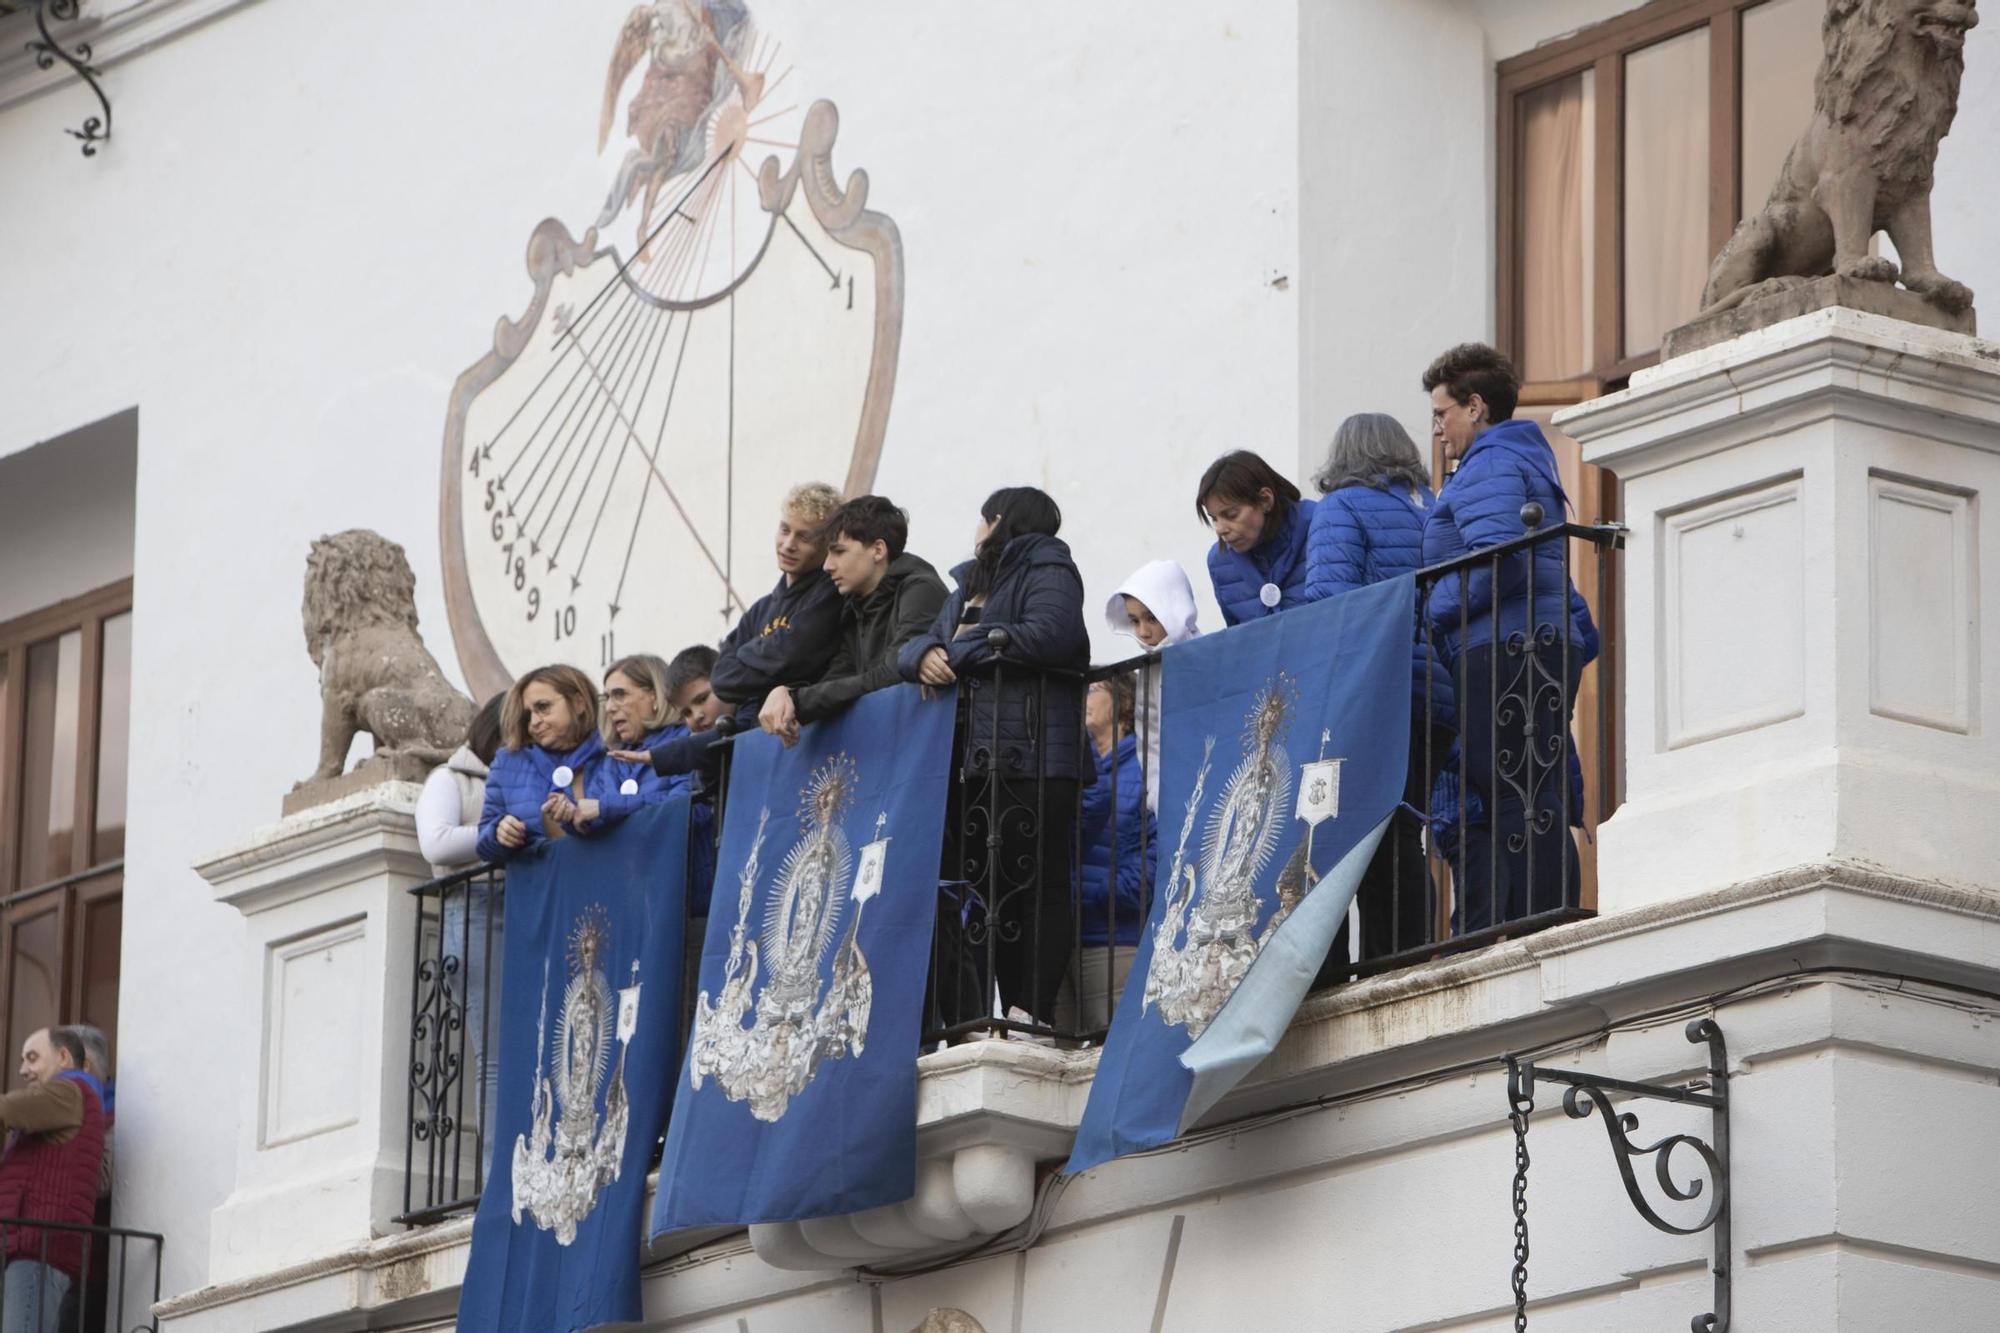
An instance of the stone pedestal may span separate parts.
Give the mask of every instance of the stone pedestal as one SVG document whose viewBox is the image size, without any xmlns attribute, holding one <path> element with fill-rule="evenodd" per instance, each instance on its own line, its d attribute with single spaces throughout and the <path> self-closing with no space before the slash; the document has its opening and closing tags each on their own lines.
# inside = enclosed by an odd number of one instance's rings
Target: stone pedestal
<svg viewBox="0 0 2000 1333">
<path fill-rule="evenodd" d="M 217 1114 L 233 1114 L 240 1124 L 235 1187 L 212 1218 L 209 1280 L 218 1283 L 265 1273 L 383 1235 L 403 1206 L 412 949 L 417 916 L 409 889 L 432 876 L 417 846 L 413 814 L 418 787 L 390 782 L 293 816 L 195 867 L 224 902 L 244 913 L 255 981 L 240 998 L 244 1011 L 256 1016 L 257 1058 Z"/>
<path fill-rule="evenodd" d="M 1583 445 L 1585 458 L 1620 477 L 1630 534 L 1624 576 L 1624 804 L 1599 831 L 1600 910 L 1616 912 L 1830 860 L 1873 865 L 1905 876 L 2000 888 L 2000 751 L 1988 665 L 2000 660 L 2000 634 L 1982 604 L 2000 584 L 2000 541 L 1981 512 L 2000 485 L 2000 346 L 1859 311 L 1832 307 L 1756 331 L 1636 374 L 1629 389 L 1560 414 L 1556 424 Z"/>
</svg>

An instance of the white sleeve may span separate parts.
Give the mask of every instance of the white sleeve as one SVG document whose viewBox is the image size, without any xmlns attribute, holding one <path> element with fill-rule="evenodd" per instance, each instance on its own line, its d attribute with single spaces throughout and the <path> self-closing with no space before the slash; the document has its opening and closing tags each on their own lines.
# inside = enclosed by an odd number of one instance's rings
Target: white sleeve
<svg viewBox="0 0 2000 1333">
<path fill-rule="evenodd" d="M 459 785 L 448 768 L 440 766 L 432 771 L 426 780 L 416 806 L 415 817 L 420 848 L 424 857 L 434 865 L 456 865 L 480 860 L 477 850 L 478 824 L 461 824 Z"/>
</svg>

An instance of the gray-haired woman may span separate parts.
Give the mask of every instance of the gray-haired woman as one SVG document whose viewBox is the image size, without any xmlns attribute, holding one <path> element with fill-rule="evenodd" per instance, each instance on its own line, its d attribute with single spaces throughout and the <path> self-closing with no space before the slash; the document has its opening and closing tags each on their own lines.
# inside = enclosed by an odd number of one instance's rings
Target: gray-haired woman
<svg viewBox="0 0 2000 1333">
<path fill-rule="evenodd" d="M 1350 415 L 1337 428 L 1326 459 L 1314 478 L 1324 495 L 1315 510 L 1307 542 L 1307 600 L 1319 600 L 1365 585 L 1411 573 L 1420 566 L 1423 526 L 1434 499 L 1424 463 L 1415 443 L 1395 418 L 1382 412 Z M 1378 957 L 1429 941 L 1430 881 L 1422 840 L 1422 821 L 1410 812 L 1425 809 L 1432 771 L 1450 745 L 1455 719 L 1450 681 L 1413 623 L 1411 748 L 1404 808 L 1398 810 L 1356 892 L 1361 918 L 1360 958 Z M 1339 976 L 1349 953 L 1344 940 L 1336 939 L 1322 982 Z"/>
</svg>

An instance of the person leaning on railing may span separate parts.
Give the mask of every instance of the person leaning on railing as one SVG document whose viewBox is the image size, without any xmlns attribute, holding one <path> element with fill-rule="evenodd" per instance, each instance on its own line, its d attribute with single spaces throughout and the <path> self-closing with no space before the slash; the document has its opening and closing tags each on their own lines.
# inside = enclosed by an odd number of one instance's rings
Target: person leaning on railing
<svg viewBox="0 0 2000 1333">
<path fill-rule="evenodd" d="M 1088 781 L 1095 767 L 1083 751 L 1081 676 L 1090 662 L 1081 577 L 1065 543 L 1057 537 L 1062 513 L 1053 498 L 1032 486 L 999 489 L 986 499 L 975 533 L 974 557 L 951 571 L 957 586 L 928 631 L 905 644 L 898 662 L 903 678 L 933 687 L 961 684 L 954 771 L 971 773 L 971 792 L 954 782 L 948 803 L 943 879 L 967 882 L 982 905 L 967 910 L 991 915 L 974 934 L 989 942 L 1003 1007 L 1023 1009 L 1045 1022 L 1051 1019 L 1073 939 L 1071 844 L 1079 783 Z M 938 987 L 939 1003 L 949 1024 L 984 1013 L 985 958 L 974 958 L 972 972 Z M 940 957 L 948 957 L 960 932 L 979 923 L 947 906 L 940 914 Z M 997 806 L 1000 826 L 971 837 L 966 823 L 986 819 Z M 1037 669 L 1075 674 L 1048 678 Z"/>
<path fill-rule="evenodd" d="M 1301 497 L 1298 487 L 1255 453 L 1241 449 L 1214 460 L 1197 485 L 1196 510 L 1198 518 L 1213 529 L 1216 541 L 1206 556 L 1212 587 L 1227 626 L 1233 626 L 1305 604 L 1306 543 L 1315 502 Z"/>
<path fill-rule="evenodd" d="M 602 736 L 608 752 L 604 761 L 592 767 L 585 783 L 585 798 L 596 803 L 596 818 L 574 824 L 578 833 L 587 836 L 602 832 L 649 805 L 662 803 L 694 784 L 693 773 L 662 777 L 648 762 L 620 760 L 617 754 L 650 750 L 691 734 L 673 709 L 667 685 L 669 665 L 659 656 L 643 653 L 624 656 L 606 669 L 602 696 Z"/>
<path fill-rule="evenodd" d="M 1057 1028 L 1084 1036 L 1107 1028 L 1114 997 L 1122 992 L 1136 954 L 1157 862 L 1157 820 L 1148 806 L 1135 729 L 1135 693 L 1131 676 L 1123 674 L 1089 684 L 1085 702 L 1085 728 L 1095 756 L 1096 780 L 1083 790 L 1079 815 L 1080 866 L 1078 902 L 1081 950 L 1074 980 L 1066 973 L 1057 1002 Z"/>
<path fill-rule="evenodd" d="M 1314 601 L 1417 571 L 1421 563 L 1425 521 L 1436 505 L 1419 449 L 1394 417 L 1379 412 L 1351 415 L 1339 424 L 1315 481 L 1323 495 L 1313 512 L 1307 543 L 1305 598 Z M 1380 957 L 1429 942 L 1428 915 L 1430 880 L 1419 818 L 1399 809 L 1365 871 L 1357 891 L 1361 925 L 1360 958 Z M 1432 773 L 1449 750 L 1455 722 L 1451 681 L 1413 622 L 1410 745 L 1404 800 L 1414 811 L 1426 809 Z M 1347 961 L 1346 940 L 1337 938 L 1321 978 L 1330 982 Z"/>
<path fill-rule="evenodd" d="M 477 846 L 482 860 L 500 865 L 522 850 L 571 832 L 557 815 L 587 806 L 580 818 L 595 818 L 595 804 L 584 796 L 590 768 L 605 757 L 597 726 L 596 692 L 588 676 L 574 666 L 556 664 L 536 668 L 522 675 L 508 691 L 502 709 L 502 743 L 488 775 Z"/>
<path fill-rule="evenodd" d="M 908 514 L 883 496 L 865 495 L 847 501 L 829 517 L 816 538 L 826 552 L 822 566 L 840 596 L 839 637 L 833 655 L 819 679 L 796 689 L 780 684 L 768 693 L 758 716 L 760 726 L 788 746 L 796 744 L 801 726 L 838 714 L 867 693 L 900 684 L 899 657 L 903 645 L 928 630 L 948 596 L 943 581 L 929 562 L 906 550 Z"/>
<path fill-rule="evenodd" d="M 0 1333 L 48 1333 L 56 1328 L 64 1296 L 83 1271 L 88 1233 L 18 1225 L 21 1219 L 88 1225 L 93 1222 L 103 1155 L 105 1121 L 102 1084 L 85 1070 L 86 1050 L 74 1031 L 42 1029 L 25 1040 L 19 1072 L 25 1087 L 0 1095 L 0 1129 L 7 1132 L 7 1147 L 0 1161 L 0 1246 L 6 1265 L 0 1276 Z"/>
<path fill-rule="evenodd" d="M 825 554 L 819 531 L 841 504 L 839 493 L 823 482 L 794 485 L 781 502 L 773 549 L 781 577 L 771 591 L 753 603 L 723 641 L 710 673 L 709 686 L 716 698 L 730 706 L 738 732 L 757 727 L 759 711 L 775 688 L 800 686 L 821 679 L 839 644 L 840 599 L 822 566 Z M 643 751 L 615 751 L 613 760 L 636 761 L 642 756 L 664 777 L 698 770 L 707 778 L 719 771 L 720 759 L 710 737 L 695 733 Z"/>
<path fill-rule="evenodd" d="M 1578 853 L 1562 814 L 1582 820 L 1569 726 L 1581 670 L 1598 654 L 1599 640 L 1588 606 L 1567 578 L 1566 539 L 1557 537 L 1435 580 L 1425 609 L 1435 644 L 1453 670 L 1465 777 L 1487 813 L 1483 824 L 1467 823 L 1454 882 L 1459 928 L 1465 932 L 1561 906 L 1578 891 Z M 1524 537 L 1523 507 L 1539 505 L 1546 524 L 1562 523 L 1568 504 L 1553 451 L 1536 422 L 1512 419 L 1520 384 L 1510 361 L 1488 345 L 1467 342 L 1440 354 L 1421 377 L 1431 399 L 1433 434 L 1458 469 L 1443 486 L 1424 528 L 1423 563 L 1428 567 Z"/>
<path fill-rule="evenodd" d="M 1143 744 L 1148 809 L 1158 812 L 1161 771 L 1163 665 L 1158 655 L 1162 648 L 1191 640 L 1200 634 L 1192 586 L 1184 569 L 1173 559 L 1157 559 L 1140 566 L 1111 595 L 1106 604 L 1106 619 L 1114 633 L 1132 635 L 1150 655 L 1136 689 L 1135 724 Z"/>
</svg>

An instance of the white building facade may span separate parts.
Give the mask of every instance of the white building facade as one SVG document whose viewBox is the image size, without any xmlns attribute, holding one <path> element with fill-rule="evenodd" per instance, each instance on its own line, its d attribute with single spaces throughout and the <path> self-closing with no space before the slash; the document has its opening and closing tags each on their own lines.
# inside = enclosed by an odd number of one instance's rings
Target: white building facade
<svg viewBox="0 0 2000 1333">
<path fill-rule="evenodd" d="M 753 0 L 759 84 L 719 238 L 824 130 L 833 186 L 798 185 L 797 249 L 698 250 L 659 281 L 713 302 L 631 345 L 633 383 L 678 345 L 697 349 L 681 408 L 617 391 L 603 458 L 646 443 L 692 491 L 681 523 L 703 549 L 637 561 L 610 579 L 602 553 L 509 590 L 466 452 L 487 444 L 471 372 L 568 298 L 531 237 L 586 238 L 621 167 L 630 79 L 606 76 L 631 6 L 91 0 L 53 32 L 91 45 L 113 132 L 89 157 L 65 131 L 102 112 L 89 85 L 21 54 L 0 61 L 0 301 L 11 337 L 0 367 L 0 954 L 9 1042 L 51 1020 L 115 1029 L 119 1092 L 116 1222 L 165 1235 L 161 1328 L 448 1328 L 470 1233 L 464 1220 L 401 1227 L 413 885 L 427 876 L 396 788 L 275 830 L 281 796 L 312 769 L 319 707 L 295 609 L 311 539 L 371 527 L 407 549 L 427 642 L 475 696 L 494 684 L 466 643 L 474 626 L 514 670 L 535 645 L 594 669 L 609 646 L 667 652 L 721 632 L 709 595 L 766 586 L 770 498 L 800 474 L 867 484 L 912 512 L 911 547 L 942 565 L 961 557 L 988 491 L 1027 482 L 1056 494 L 1094 607 L 1142 560 L 1178 557 L 1214 627 L 1192 487 L 1217 453 L 1251 447 L 1305 482 L 1348 412 L 1386 410 L 1427 439 L 1422 367 L 1454 341 L 1492 339 L 1522 361 L 1531 414 L 1559 419 L 1576 516 L 1630 527 L 1610 622 L 1617 810 L 1596 833 L 1593 919 L 1313 996 L 1274 1058 L 1179 1146 L 1054 1182 L 1091 1078 L 1091 1054 L 988 1041 L 924 1057 L 919 1145 L 942 1232 L 832 1226 L 696 1237 L 648 1255 L 647 1326 L 705 1332 L 910 1328 L 947 1306 L 993 1330 L 1482 1329 L 1512 1326 L 1514 1145 L 1504 1055 L 1636 1082 L 1683 1084 L 1708 1070 L 1688 1022 L 1712 1017 L 1728 1042 L 1732 1328 L 1988 1330 L 2000 1319 L 2000 851 L 1992 832 L 1996 538 L 1979 518 L 2000 450 L 2000 358 L 1977 342 L 1833 310 L 1659 366 L 1658 336 L 1691 314 L 1703 267 L 1809 112 L 1819 0 L 1313 0 L 1251 5 L 836 6 Z M 1715 1305 L 1714 1236 L 1658 1233 L 1627 1202 L 1598 1116 L 1571 1121 L 1543 1082 L 1528 1137 L 1533 1328 L 1674 1330 Z M 2000 130 L 2000 30 L 1971 31 L 1956 126 L 1939 151 L 1934 216 L 1940 265 L 1980 293 L 2000 293 L 1989 220 Z M 1643 1139 L 1713 1132 L 1707 1107 L 1624 1102 Z M 856 169 L 894 247 L 840 240 Z M 618 536 L 655 540 L 643 514 L 583 481 Z M 619 210 L 597 240 L 635 250 L 638 208 Z M 6 50 L 36 38 L 33 7 L 0 20 Z"/>
</svg>

